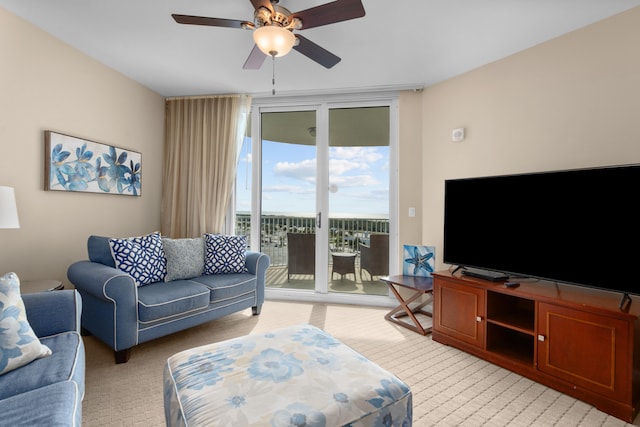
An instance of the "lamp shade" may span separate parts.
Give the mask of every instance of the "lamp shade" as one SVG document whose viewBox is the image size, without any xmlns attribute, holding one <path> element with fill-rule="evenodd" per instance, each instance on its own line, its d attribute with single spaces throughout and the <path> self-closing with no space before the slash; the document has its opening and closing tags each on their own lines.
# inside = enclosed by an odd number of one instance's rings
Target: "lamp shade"
<svg viewBox="0 0 640 427">
<path fill-rule="evenodd" d="M 19 228 L 19 222 L 14 189 L 13 187 L 0 186 L 0 228 Z"/>
<path fill-rule="evenodd" d="M 289 53 L 295 43 L 295 37 L 292 32 L 279 26 L 270 25 L 268 26 L 263 26 L 256 29 L 253 34 L 254 41 L 260 50 L 267 55 L 278 57 L 283 56 Z"/>
</svg>

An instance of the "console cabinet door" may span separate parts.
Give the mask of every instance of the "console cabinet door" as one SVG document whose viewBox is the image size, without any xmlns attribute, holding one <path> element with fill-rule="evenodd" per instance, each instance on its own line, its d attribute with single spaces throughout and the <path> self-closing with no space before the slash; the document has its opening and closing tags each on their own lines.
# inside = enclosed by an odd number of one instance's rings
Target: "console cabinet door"
<svg viewBox="0 0 640 427">
<path fill-rule="evenodd" d="M 630 344 L 630 322 L 626 320 L 539 302 L 538 331 L 538 369 L 544 372 L 571 382 L 576 386 L 588 389 L 618 400 L 630 401 L 632 372 L 629 358 L 631 353 Z"/>
<path fill-rule="evenodd" d="M 448 336 L 484 349 L 485 329 L 485 293 L 484 289 L 463 285 L 444 279 L 436 278 L 434 282 L 434 296 L 435 300 L 433 329 Z"/>
</svg>

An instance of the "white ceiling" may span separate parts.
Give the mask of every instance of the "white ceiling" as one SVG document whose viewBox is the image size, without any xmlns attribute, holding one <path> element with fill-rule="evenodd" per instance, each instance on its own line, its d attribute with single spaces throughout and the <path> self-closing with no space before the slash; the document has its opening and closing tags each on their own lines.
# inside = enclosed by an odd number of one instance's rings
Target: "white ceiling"
<svg viewBox="0 0 640 427">
<path fill-rule="evenodd" d="M 302 35 L 343 59 L 331 69 L 326 69 L 295 51 L 275 61 L 276 90 L 278 94 L 324 93 L 381 89 L 407 89 L 431 85 L 634 7 L 640 6 L 640 0 L 406 0 L 398 1 L 362 0 L 367 15 L 362 18 L 300 31 Z M 83 52 L 164 96 L 178 96 L 235 93 L 246 93 L 258 96 L 271 94 L 272 64 L 269 57 L 260 70 L 243 70 L 242 66 L 253 46 L 251 30 L 176 24 L 171 17 L 172 13 L 252 21 L 254 8 L 248 0 L 0 0 L 0 6 L 21 17 Z M 329 2 L 329 0 L 282 0 L 279 5 L 295 12 Z"/>
</svg>

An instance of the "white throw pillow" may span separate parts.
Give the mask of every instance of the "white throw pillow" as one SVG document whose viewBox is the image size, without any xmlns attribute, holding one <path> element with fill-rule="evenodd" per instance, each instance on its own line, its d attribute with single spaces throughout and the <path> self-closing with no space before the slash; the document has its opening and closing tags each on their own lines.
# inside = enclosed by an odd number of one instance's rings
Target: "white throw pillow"
<svg viewBox="0 0 640 427">
<path fill-rule="evenodd" d="M 20 293 L 20 283 L 17 275 L 11 271 L 0 278 L 0 375 L 25 365 L 36 359 L 48 356 L 52 354 L 51 350 L 45 345 L 43 345 L 33 331 L 26 316 L 26 311 Z"/>
</svg>

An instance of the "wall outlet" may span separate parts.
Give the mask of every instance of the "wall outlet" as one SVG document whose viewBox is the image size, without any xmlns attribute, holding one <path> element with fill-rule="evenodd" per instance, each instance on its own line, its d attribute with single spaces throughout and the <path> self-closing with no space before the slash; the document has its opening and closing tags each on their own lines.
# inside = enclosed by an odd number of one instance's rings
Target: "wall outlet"
<svg viewBox="0 0 640 427">
<path fill-rule="evenodd" d="M 408 216 L 411 217 L 415 217 L 416 215 L 416 211 L 414 207 L 409 207 L 408 212 Z"/>
</svg>

